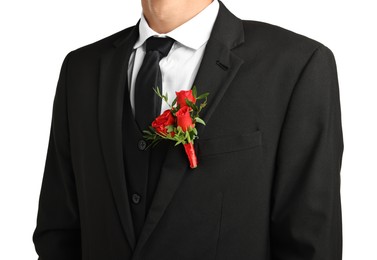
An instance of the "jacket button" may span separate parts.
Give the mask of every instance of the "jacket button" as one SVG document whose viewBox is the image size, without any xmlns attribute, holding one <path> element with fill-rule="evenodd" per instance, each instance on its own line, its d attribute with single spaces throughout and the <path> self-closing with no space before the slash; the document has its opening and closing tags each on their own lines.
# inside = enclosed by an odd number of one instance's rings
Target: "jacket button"
<svg viewBox="0 0 377 260">
<path fill-rule="evenodd" d="M 147 145 L 145 140 L 141 139 L 138 141 L 138 149 L 141 150 L 145 150 L 145 149 Z"/>
<path fill-rule="evenodd" d="M 135 204 L 139 204 L 141 197 L 139 194 L 135 193 L 133 194 L 132 195 L 132 202 Z"/>
</svg>

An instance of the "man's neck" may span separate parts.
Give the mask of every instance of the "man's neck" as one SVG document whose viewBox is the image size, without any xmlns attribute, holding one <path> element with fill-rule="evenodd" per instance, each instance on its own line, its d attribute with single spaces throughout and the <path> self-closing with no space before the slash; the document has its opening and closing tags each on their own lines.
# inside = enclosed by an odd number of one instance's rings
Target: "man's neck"
<svg viewBox="0 0 377 260">
<path fill-rule="evenodd" d="M 213 0 L 141 0 L 142 4 L 143 12 L 144 16 L 148 23 L 151 28 L 158 33 L 165 34 L 173 30 L 189 20 L 200 12 L 208 6 Z"/>
</svg>

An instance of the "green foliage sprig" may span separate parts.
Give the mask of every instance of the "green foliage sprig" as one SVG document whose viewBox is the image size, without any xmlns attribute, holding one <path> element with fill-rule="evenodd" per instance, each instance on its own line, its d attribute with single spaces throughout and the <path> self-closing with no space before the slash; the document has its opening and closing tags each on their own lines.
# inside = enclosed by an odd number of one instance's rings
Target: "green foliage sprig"
<svg viewBox="0 0 377 260">
<path fill-rule="evenodd" d="M 143 130 L 144 135 L 143 136 L 145 139 L 151 141 L 147 148 L 150 146 L 156 146 L 161 140 L 166 139 L 171 140 L 176 142 L 175 145 L 190 143 L 199 138 L 198 133 L 196 127 L 189 126 L 187 130 L 183 131 L 181 127 L 176 125 L 177 124 L 176 113 L 180 108 L 180 106 L 177 102 L 177 97 L 173 100 L 172 104 L 169 104 L 168 99 L 168 93 L 164 94 L 160 93 L 159 88 L 153 88 L 154 92 L 169 105 L 170 110 L 175 119 L 175 124 L 166 126 L 167 131 L 166 135 L 156 131 L 152 126 L 147 127 L 150 130 Z M 195 100 L 203 100 L 198 105 L 192 102 L 186 98 L 185 100 L 187 105 L 191 108 L 190 114 L 193 124 L 199 123 L 205 125 L 206 125 L 203 119 L 201 119 L 199 115 L 202 110 L 207 104 L 207 100 L 209 93 L 207 92 L 198 96 L 196 86 L 194 85 L 191 90 Z"/>
</svg>

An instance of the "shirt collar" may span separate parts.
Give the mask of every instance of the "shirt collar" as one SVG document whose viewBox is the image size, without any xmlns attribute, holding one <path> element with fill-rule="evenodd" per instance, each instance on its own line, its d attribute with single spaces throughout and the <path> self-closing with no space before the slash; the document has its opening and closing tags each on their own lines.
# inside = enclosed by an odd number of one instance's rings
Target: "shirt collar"
<svg viewBox="0 0 377 260">
<path fill-rule="evenodd" d="M 213 0 L 208 6 L 199 13 L 189 20 L 183 24 L 171 31 L 165 34 L 160 34 L 156 32 L 151 28 L 149 26 L 142 12 L 139 27 L 139 37 L 134 46 L 134 50 L 139 47 L 151 36 L 165 37 L 168 36 L 174 39 L 180 43 L 188 47 L 196 50 L 201 46 L 208 41 L 215 21 L 218 13 L 219 7 L 218 0 Z"/>
</svg>

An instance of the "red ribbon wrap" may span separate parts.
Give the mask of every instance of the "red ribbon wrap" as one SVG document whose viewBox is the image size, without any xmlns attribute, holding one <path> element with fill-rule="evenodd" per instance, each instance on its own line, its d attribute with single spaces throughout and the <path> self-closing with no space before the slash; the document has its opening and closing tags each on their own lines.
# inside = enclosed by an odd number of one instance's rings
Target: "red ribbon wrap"
<svg viewBox="0 0 377 260">
<path fill-rule="evenodd" d="M 193 143 L 188 143 L 184 144 L 185 151 L 188 157 L 190 164 L 190 168 L 196 168 L 197 166 L 197 159 Z"/>
</svg>

